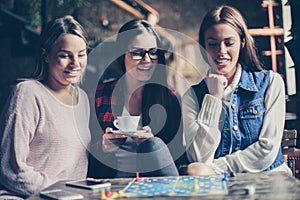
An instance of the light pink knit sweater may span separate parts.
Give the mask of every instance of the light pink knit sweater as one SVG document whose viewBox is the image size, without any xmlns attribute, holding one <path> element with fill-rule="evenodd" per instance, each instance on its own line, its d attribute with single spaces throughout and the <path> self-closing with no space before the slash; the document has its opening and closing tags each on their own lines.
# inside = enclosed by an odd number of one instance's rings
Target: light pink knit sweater
<svg viewBox="0 0 300 200">
<path fill-rule="evenodd" d="M 90 111 L 88 98 L 85 92 L 78 88 L 78 104 L 74 106 L 65 105 L 61 102 L 48 90 L 38 81 L 29 80 L 19 83 L 13 93 L 0 122 L 0 136 L 1 140 L 0 159 L 0 199 L 5 194 L 12 194 L 27 197 L 60 180 L 69 179 L 77 179 L 86 177 L 88 160 L 88 153 L 87 149 L 90 143 L 89 118 Z"/>
</svg>

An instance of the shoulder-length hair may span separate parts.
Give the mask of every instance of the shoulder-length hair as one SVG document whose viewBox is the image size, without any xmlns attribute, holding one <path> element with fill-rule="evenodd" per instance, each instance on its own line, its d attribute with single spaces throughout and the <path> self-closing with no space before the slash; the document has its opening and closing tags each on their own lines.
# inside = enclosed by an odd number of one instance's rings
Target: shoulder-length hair
<svg viewBox="0 0 300 200">
<path fill-rule="evenodd" d="M 238 62 L 242 64 L 243 66 L 251 71 L 259 71 L 263 69 L 257 55 L 253 37 L 249 33 L 247 28 L 246 21 L 240 12 L 236 9 L 230 6 L 223 5 L 216 8 L 208 12 L 205 16 L 200 27 L 199 34 L 199 43 L 204 49 L 201 48 L 201 52 L 204 58 L 206 58 L 205 45 L 205 33 L 210 27 L 221 23 L 230 25 L 239 35 L 241 42 L 245 45 L 241 48 L 239 57 Z"/>
<path fill-rule="evenodd" d="M 35 71 L 33 75 L 33 78 L 39 80 L 45 80 L 48 76 L 49 71 L 48 67 L 49 67 L 47 62 L 45 60 L 45 53 L 49 52 L 53 46 L 57 41 L 60 37 L 66 34 L 72 34 L 77 36 L 83 39 L 88 47 L 88 42 L 87 35 L 85 31 L 81 25 L 71 16 L 70 15 L 66 15 L 66 16 L 60 18 L 54 19 L 47 24 L 45 28 L 43 28 L 40 38 L 39 45 L 38 53 L 36 58 L 36 62 Z"/>
</svg>

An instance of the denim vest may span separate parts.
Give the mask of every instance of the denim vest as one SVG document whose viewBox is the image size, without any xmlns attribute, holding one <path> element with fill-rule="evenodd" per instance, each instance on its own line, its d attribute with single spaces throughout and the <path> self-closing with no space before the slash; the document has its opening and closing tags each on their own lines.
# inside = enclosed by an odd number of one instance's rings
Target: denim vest
<svg viewBox="0 0 300 200">
<path fill-rule="evenodd" d="M 223 103 L 223 106 L 219 124 L 219 128 L 221 130 L 221 140 L 214 157 L 216 159 L 224 156 L 230 153 L 230 148 L 232 153 L 239 150 L 243 150 L 258 140 L 263 123 L 265 110 L 266 110 L 264 103 L 264 98 L 269 85 L 270 71 L 250 72 L 242 68 L 242 72 L 239 84 L 235 89 L 231 97 L 229 110 Z M 200 110 L 204 96 L 209 93 L 205 81 L 203 81 L 197 85 L 193 86 L 193 88 L 198 100 L 199 110 Z M 275 161 L 265 171 L 271 170 L 279 166 L 284 162 L 281 150 L 281 148 L 279 148 Z"/>
</svg>

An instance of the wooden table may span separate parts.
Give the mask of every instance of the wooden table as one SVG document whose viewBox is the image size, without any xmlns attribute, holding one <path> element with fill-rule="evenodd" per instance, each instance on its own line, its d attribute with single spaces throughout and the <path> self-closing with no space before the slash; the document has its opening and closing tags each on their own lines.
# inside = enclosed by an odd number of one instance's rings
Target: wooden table
<svg viewBox="0 0 300 200">
<path fill-rule="evenodd" d="M 227 183 L 228 195 L 215 195 L 196 197 L 151 197 L 147 198 L 143 197 L 142 199 L 156 199 L 160 200 L 169 199 L 190 199 L 192 200 L 201 198 L 202 199 L 209 199 L 213 200 L 218 199 L 259 199 L 268 199 L 272 200 L 277 199 L 283 200 L 288 199 L 290 200 L 295 199 L 300 199 L 300 182 L 298 179 L 289 176 L 285 174 L 273 172 L 266 173 L 262 173 L 252 174 L 247 173 L 241 174 L 237 174 L 233 177 L 229 177 L 229 181 Z M 100 200 L 100 191 L 93 191 L 89 190 L 81 189 L 65 186 L 65 182 L 62 181 L 55 184 L 46 189 L 62 189 L 72 191 L 79 193 L 83 195 L 85 199 L 95 199 Z M 132 179 L 126 179 L 110 179 L 112 186 L 112 191 L 122 190 Z M 252 185 L 255 189 L 255 194 L 252 195 L 246 194 L 244 188 L 248 185 Z M 43 199 L 39 195 L 35 195 L 29 198 L 31 200 Z M 128 198 L 131 199 L 139 199 L 137 198 Z M 128 199 L 127 197 L 122 199 Z"/>
</svg>

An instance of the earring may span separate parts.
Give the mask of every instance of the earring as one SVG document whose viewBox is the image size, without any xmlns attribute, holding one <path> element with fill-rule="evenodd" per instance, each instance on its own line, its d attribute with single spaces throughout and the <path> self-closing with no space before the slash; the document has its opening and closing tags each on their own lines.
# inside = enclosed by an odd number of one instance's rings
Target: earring
<svg viewBox="0 0 300 200">
<path fill-rule="evenodd" d="M 245 45 L 245 41 L 243 39 L 241 42 L 241 48 L 244 48 Z"/>
<path fill-rule="evenodd" d="M 46 54 L 46 50 L 44 48 L 40 49 L 42 50 L 42 54 L 44 58 L 44 60 L 47 64 L 49 62 Z"/>
</svg>

